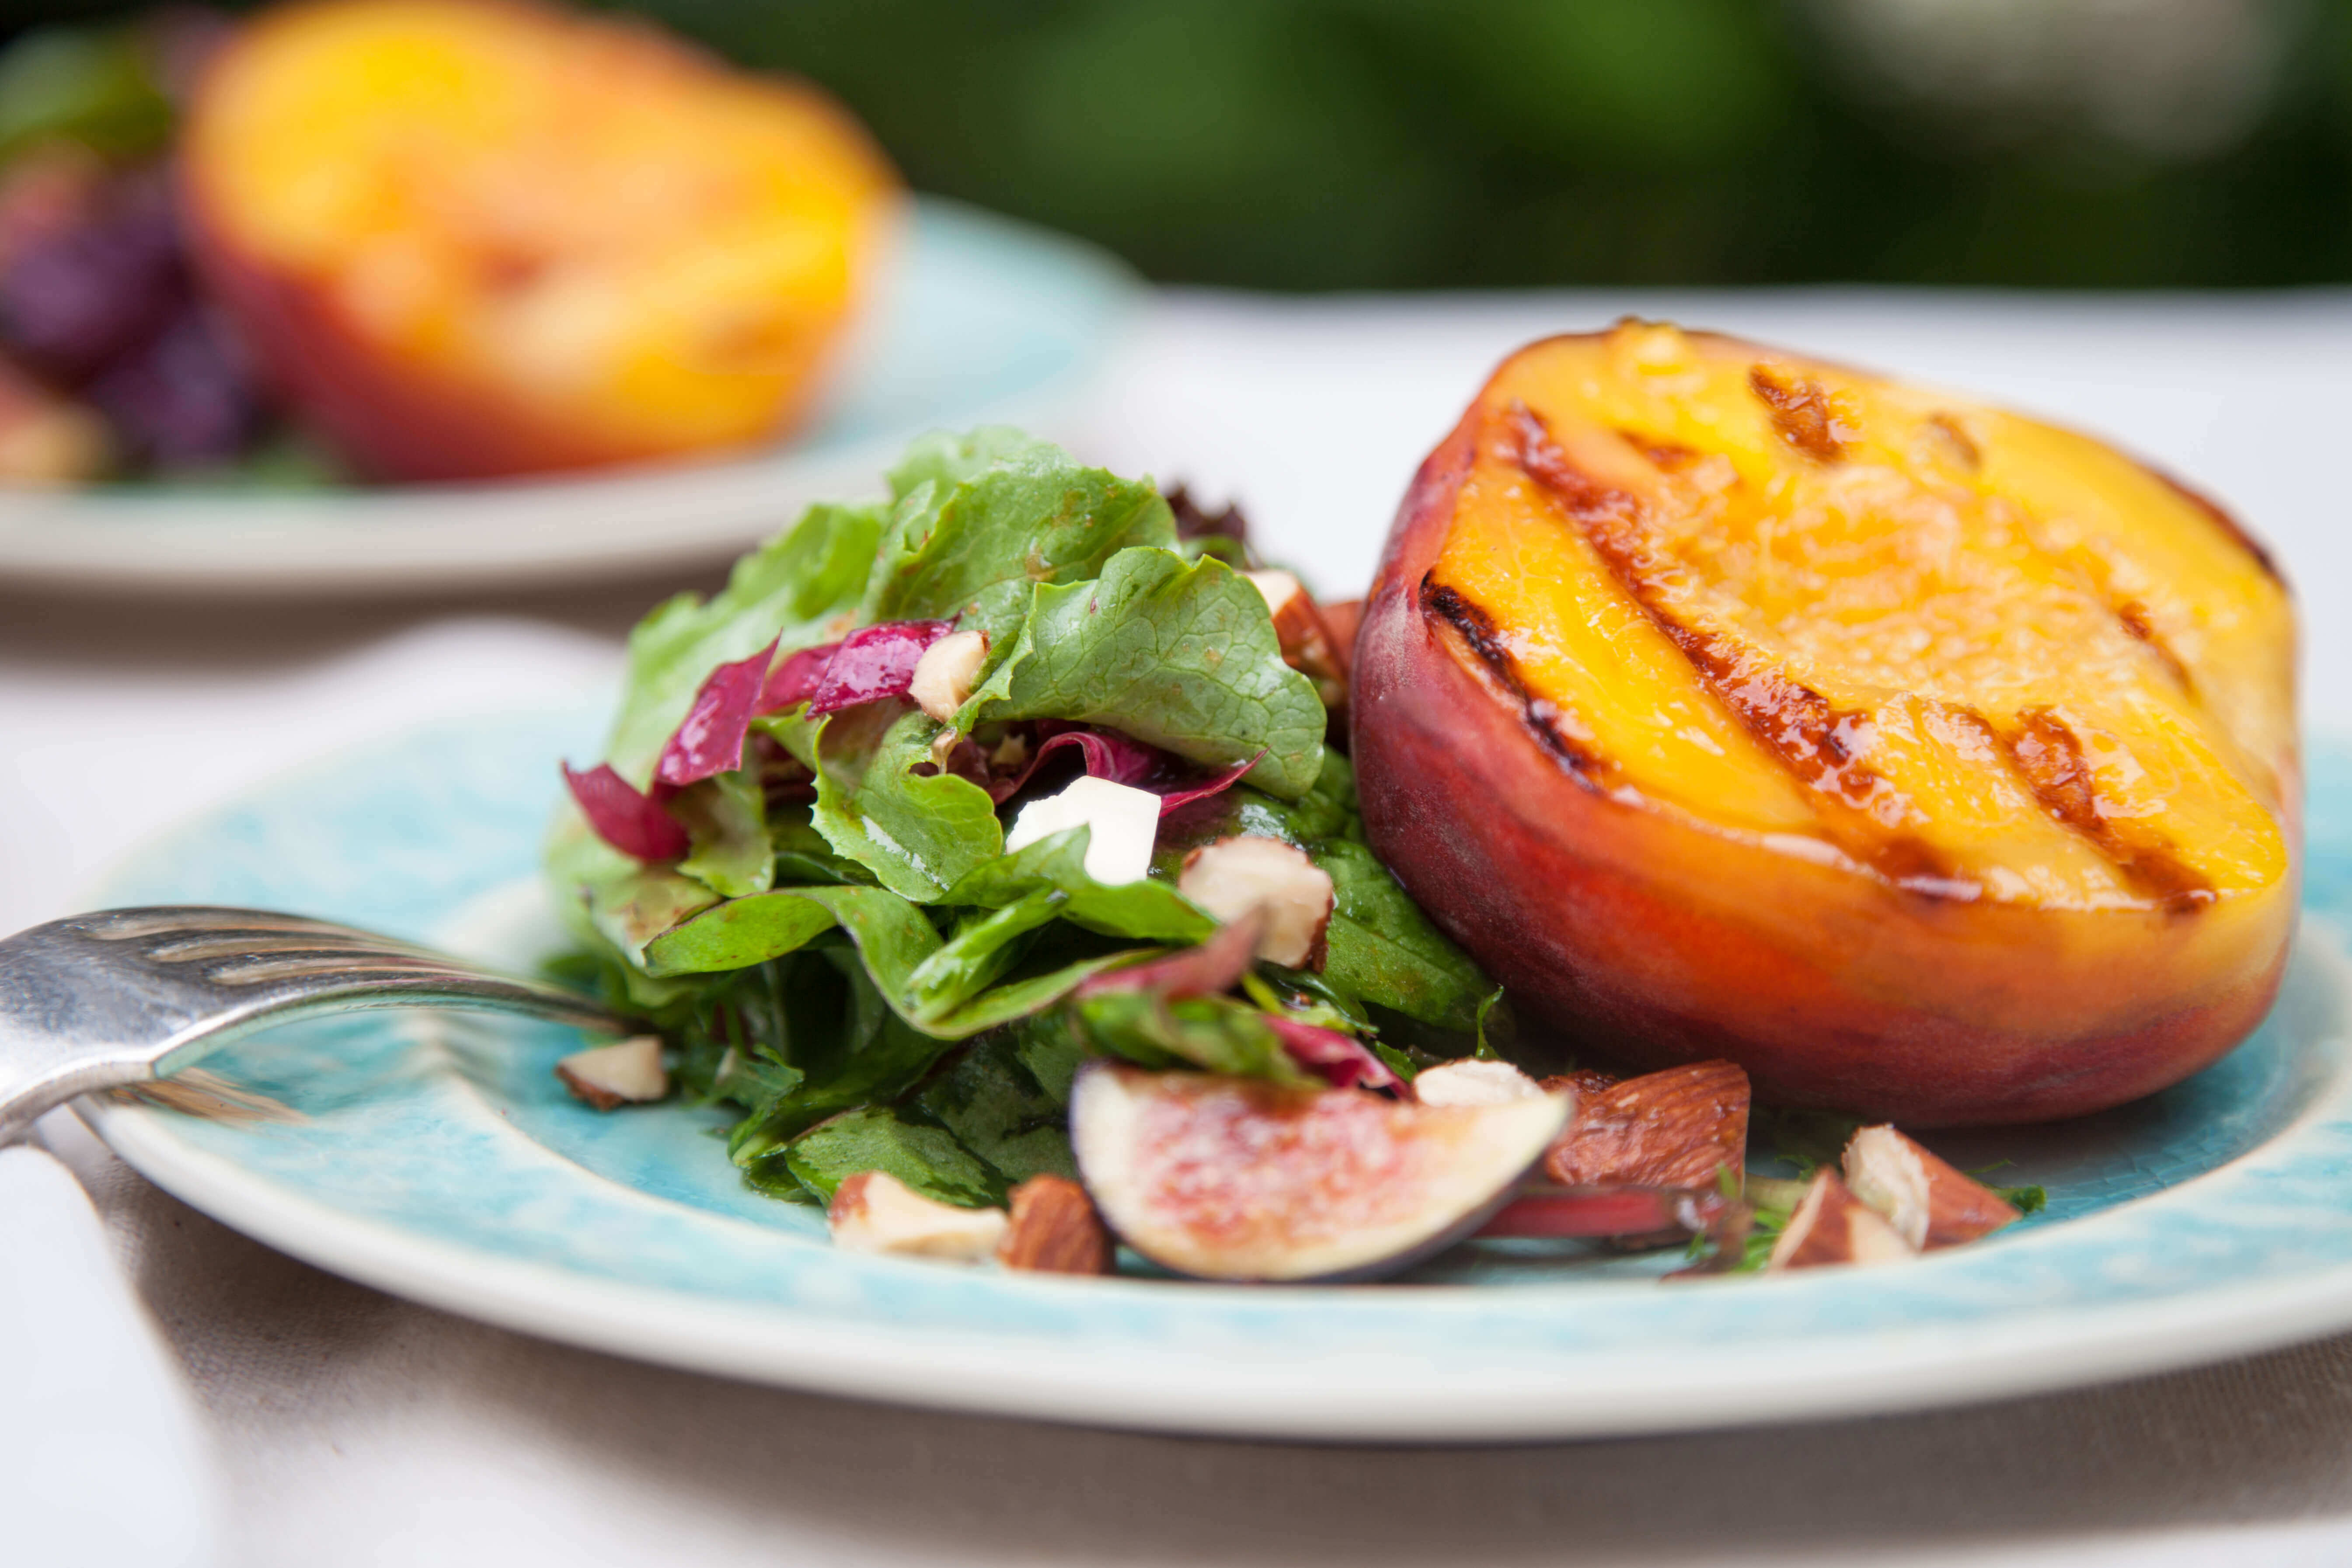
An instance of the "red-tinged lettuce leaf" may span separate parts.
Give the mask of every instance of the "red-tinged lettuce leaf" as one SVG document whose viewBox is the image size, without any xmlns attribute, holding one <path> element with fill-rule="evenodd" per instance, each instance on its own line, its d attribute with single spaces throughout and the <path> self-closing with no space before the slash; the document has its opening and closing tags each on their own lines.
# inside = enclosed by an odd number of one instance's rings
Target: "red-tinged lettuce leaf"
<svg viewBox="0 0 2352 1568">
<path fill-rule="evenodd" d="M 1264 924 L 1262 913 L 1254 909 L 1223 925 L 1203 942 L 1150 961 L 1093 977 L 1077 988 L 1081 998 L 1115 992 L 1148 993 L 1165 998 L 1214 996 L 1231 989 L 1250 968 Z"/>
<path fill-rule="evenodd" d="M 744 741 L 777 646 L 774 641 L 748 658 L 719 665 L 703 681 L 686 716 L 663 750 L 654 773 L 656 783 L 679 788 L 741 768 Z"/>
<path fill-rule="evenodd" d="M 1342 1032 L 1267 1013 L 1266 1020 L 1293 1061 L 1339 1088 L 1391 1089 L 1400 1085 L 1399 1077 L 1363 1043 Z"/>
<path fill-rule="evenodd" d="M 922 653 L 953 629 L 947 621 L 889 622 L 855 631 L 838 644 L 815 682 L 807 711 L 814 717 L 874 701 L 906 696 Z"/>
<path fill-rule="evenodd" d="M 814 695 L 824 670 L 840 646 L 837 642 L 793 652 L 769 674 L 757 702 L 757 712 L 762 715 L 776 712 L 807 701 Z"/>
<path fill-rule="evenodd" d="M 1178 756 L 1113 729 L 1063 726 L 1057 721 L 1044 721 L 1038 726 L 1045 737 L 1019 773 L 989 784 L 992 799 L 1000 804 L 1024 788 L 1051 753 L 1067 747 L 1080 749 L 1087 775 L 1129 786 L 1150 790 L 1162 796 L 1159 813 L 1163 817 L 1185 806 L 1220 793 L 1234 785 L 1265 755 L 1263 751 L 1220 773 L 1202 779 L 1199 769 Z"/>
<path fill-rule="evenodd" d="M 572 795 L 596 835 L 621 852 L 643 862 L 672 862 L 685 855 L 689 848 L 688 834 L 664 809 L 661 797 L 665 792 L 658 784 L 654 794 L 640 792 L 606 764 L 583 773 L 565 764 L 562 770 Z"/>
<path fill-rule="evenodd" d="M 1236 784 L 1266 754 L 1262 750 L 1251 758 L 1237 763 L 1225 771 L 1188 788 L 1163 791 L 1159 812 L 1163 818 L 1188 805 L 1217 795 Z"/>
</svg>

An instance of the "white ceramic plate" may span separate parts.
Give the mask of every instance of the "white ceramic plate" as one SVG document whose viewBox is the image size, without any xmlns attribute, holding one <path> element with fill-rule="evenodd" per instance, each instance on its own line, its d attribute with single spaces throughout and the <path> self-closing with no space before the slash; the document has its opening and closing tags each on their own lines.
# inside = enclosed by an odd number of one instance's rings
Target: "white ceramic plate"
<svg viewBox="0 0 2352 1568">
<path fill-rule="evenodd" d="M 930 429 L 1009 422 L 1052 434 L 1102 372 L 1138 294 L 1130 276 L 1113 259 L 1072 239 L 948 202 L 924 198 L 827 412 L 812 430 L 769 455 L 717 464 L 546 480 L 289 492 L 119 487 L 76 493 L 0 493 L 0 581 L 209 594 L 371 593 L 504 584 L 543 585 L 655 565 L 722 560 L 776 531 L 809 501 L 866 495 L 910 437 Z"/>
<path fill-rule="evenodd" d="M 2305 931 L 2277 1010 L 2239 1051 L 2190 1082 L 2135 1105 L 2060 1126 L 1930 1139 L 1963 1166 L 2010 1160 L 2001 1180 L 2046 1184 L 2049 1210 L 1989 1240 L 1898 1267 L 1662 1283 L 1674 1257 L 1613 1258 L 1525 1243 L 1462 1248 L 1401 1283 L 1339 1288 L 1218 1288 L 1143 1278 L 1066 1280 L 840 1253 L 814 1213 L 746 1190 L 710 1133 L 718 1117 L 673 1104 L 602 1116 L 568 1097 L 549 1069 L 572 1040 L 552 1026 L 373 1015 L 290 1027 L 232 1045 L 209 1065 L 299 1111 L 299 1121 L 232 1124 L 124 1104 L 91 1108 L 98 1132 L 141 1171 L 202 1210 L 287 1252 L 389 1291 L 519 1329 L 634 1356 L 752 1379 L 972 1410 L 1256 1437 L 1434 1440 L 1610 1434 L 1876 1411 L 1996 1397 L 2209 1361 L 2352 1326 L 2352 1066 L 2342 1037 L 2347 997 L 2334 929 L 2352 912 L 2352 751 L 2327 746 L 2311 755 Z M 534 864 L 561 757 L 593 755 L 601 711 L 443 724 L 332 760 L 193 823 L 144 852 L 94 903 L 202 901 L 301 910 L 511 961 L 545 928 Z"/>
</svg>

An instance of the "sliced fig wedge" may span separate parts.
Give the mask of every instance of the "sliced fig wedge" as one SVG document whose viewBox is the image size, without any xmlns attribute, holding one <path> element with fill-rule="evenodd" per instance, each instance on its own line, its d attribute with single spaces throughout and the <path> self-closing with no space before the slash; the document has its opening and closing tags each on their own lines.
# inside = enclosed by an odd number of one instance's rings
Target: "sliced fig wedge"
<svg viewBox="0 0 2352 1568">
<path fill-rule="evenodd" d="M 1395 1101 L 1359 1089 L 1299 1089 L 1255 1080 L 1181 1071 L 1154 1072 L 1097 1059 L 1080 1070 L 1070 1102 L 1073 1145 L 1081 1174 L 1106 1221 L 1139 1254 L 1175 1271 L 1204 1279 L 1295 1282 L 1370 1280 L 1399 1271 L 1475 1232 L 1508 1197 L 1563 1128 L 1572 1103 L 1567 1095 L 1545 1095 L 1496 1105 L 1437 1107 Z"/>
</svg>

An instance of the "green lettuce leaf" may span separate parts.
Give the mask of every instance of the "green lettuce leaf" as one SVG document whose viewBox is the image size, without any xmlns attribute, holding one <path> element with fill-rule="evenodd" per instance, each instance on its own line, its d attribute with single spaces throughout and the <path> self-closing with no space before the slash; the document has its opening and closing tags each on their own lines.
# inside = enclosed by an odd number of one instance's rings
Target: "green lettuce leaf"
<svg viewBox="0 0 2352 1568">
<path fill-rule="evenodd" d="M 1026 615 L 1032 584 L 1070 583 L 1096 577 L 1114 553 L 1129 546 L 1173 544 L 1173 516 L 1154 485 L 1078 465 L 1058 447 L 1005 428 L 986 428 L 963 435 L 935 434 L 919 440 L 890 476 L 894 505 L 860 604 L 860 623 L 937 618 L 988 632 L 992 647 L 1002 649 Z"/>
<path fill-rule="evenodd" d="M 917 767 L 932 768 L 930 742 L 940 727 L 918 710 L 877 703 L 825 718 L 816 743 L 818 782 L 813 823 L 836 852 L 867 868 L 885 886 L 905 898 L 931 904 L 971 870 L 1003 853 L 1003 832 L 988 793 L 967 779 L 944 772 L 916 773 Z"/>
<path fill-rule="evenodd" d="M 701 780 L 681 790 L 668 804 L 669 814 L 688 830 L 691 852 L 676 865 L 677 872 L 727 897 L 735 898 L 762 892 L 772 885 L 775 866 L 761 789 L 747 773 L 739 770 Z"/>
<path fill-rule="evenodd" d="M 1309 680 L 1284 663 L 1265 601 L 1254 585 L 1214 559 L 1188 563 L 1171 549 L 1137 548 L 1119 551 L 1093 582 L 1038 585 L 1017 639 L 955 718 L 961 729 L 992 719 L 1056 718 L 1112 727 L 1204 766 L 1226 767 L 1265 753 L 1247 778 L 1272 795 L 1293 800 L 1311 790 L 1322 768 L 1326 715 Z"/>
<path fill-rule="evenodd" d="M 846 631 L 873 562 L 887 509 L 880 506 L 817 505 L 809 508 L 793 527 L 737 562 L 726 588 L 706 603 L 691 593 L 678 595 L 656 609 L 632 632 L 620 711 L 605 758 L 625 779 L 643 788 L 666 742 L 684 717 L 701 682 L 720 664 L 747 658 L 775 639 L 785 652 L 834 640 Z"/>
</svg>

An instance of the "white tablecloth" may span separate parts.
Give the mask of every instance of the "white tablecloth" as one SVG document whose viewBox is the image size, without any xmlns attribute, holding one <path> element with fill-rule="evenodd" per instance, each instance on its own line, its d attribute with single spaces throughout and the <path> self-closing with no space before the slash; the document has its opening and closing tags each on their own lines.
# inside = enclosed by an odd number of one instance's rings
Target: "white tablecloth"
<svg viewBox="0 0 2352 1568">
<path fill-rule="evenodd" d="M 96 1198 L 122 1264 L 192 1386 L 219 1474 L 220 1561 L 242 1565 L 1065 1563 L 1150 1564 L 1640 1563 L 2315 1563 L 2352 1561 L 2352 1339 L 2130 1385 L 1967 1410 L 1730 1434 L 1455 1451 L 1264 1446 L 1097 1433 L 860 1406 L 643 1367 L 469 1323 L 324 1275 L 229 1233 L 131 1176 L 67 1118 L 43 1129 Z M 2116 435 L 2223 497 L 2276 546 L 2305 592 L 2313 722 L 2352 727 L 2352 629 L 2332 601 L 2352 577 L 2352 535 L 2339 524 L 2340 418 L 2352 401 L 2352 296 L 2177 300 L 1836 294 L 1671 298 L 1630 296 L 1296 302 L 1183 294 L 1163 298 L 1137 336 L 1118 382 L 1066 437 L 1095 457 L 1244 499 L 1265 545 L 1337 593 L 1364 581 L 1403 481 L 1498 356 L 1531 335 L 1600 324 L 1628 308 L 1735 329 L 1994 394 Z M 0 593 L 0 930 L 70 911 L 79 887 L 158 828 L 327 749 L 430 716 L 571 696 L 610 679 L 618 632 L 656 595 L 712 572 L 534 599 L 398 606 L 170 606 Z M 40 1518 L 0 1520 L 0 1563 L 84 1561 Z M 21 1430 L 0 1438 L 0 1464 L 35 1451 Z M 21 1407 L 0 1374 L 0 1428 Z M 123 1508 L 159 1502 L 126 1479 Z"/>
</svg>

